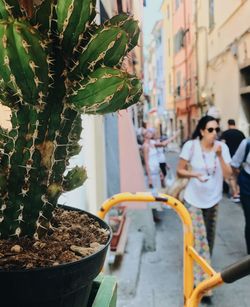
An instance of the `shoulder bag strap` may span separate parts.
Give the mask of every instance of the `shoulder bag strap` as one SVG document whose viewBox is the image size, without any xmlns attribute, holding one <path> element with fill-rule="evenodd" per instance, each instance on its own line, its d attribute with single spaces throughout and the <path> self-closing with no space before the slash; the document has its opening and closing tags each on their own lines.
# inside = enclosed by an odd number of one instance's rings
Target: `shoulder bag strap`
<svg viewBox="0 0 250 307">
<path fill-rule="evenodd" d="M 194 152 L 195 144 L 195 140 L 192 140 L 192 144 L 190 149 L 189 162 L 190 162 L 193 156 Z"/>
</svg>

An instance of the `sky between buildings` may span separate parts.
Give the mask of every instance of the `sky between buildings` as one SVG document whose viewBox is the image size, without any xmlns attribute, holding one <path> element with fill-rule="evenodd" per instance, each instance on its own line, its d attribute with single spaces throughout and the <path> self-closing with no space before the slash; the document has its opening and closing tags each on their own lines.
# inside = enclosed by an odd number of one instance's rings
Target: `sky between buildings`
<svg viewBox="0 0 250 307">
<path fill-rule="evenodd" d="M 151 32 L 156 21 L 162 18 L 160 11 L 160 7 L 162 2 L 162 0 L 147 0 L 146 3 L 146 7 L 144 7 L 144 23 L 143 27 L 144 35 L 144 44 L 145 48 L 149 43 L 151 38 Z"/>
</svg>

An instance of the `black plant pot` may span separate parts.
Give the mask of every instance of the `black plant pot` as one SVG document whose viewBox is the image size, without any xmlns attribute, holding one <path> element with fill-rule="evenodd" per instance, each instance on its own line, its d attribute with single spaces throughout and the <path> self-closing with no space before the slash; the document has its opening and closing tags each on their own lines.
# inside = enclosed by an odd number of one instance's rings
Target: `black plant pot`
<svg viewBox="0 0 250 307">
<path fill-rule="evenodd" d="M 108 247 L 111 239 L 111 235 L 106 245 L 96 253 L 77 261 L 52 267 L 22 270 L 18 271 L 8 272 L 0 270 L 0 306 L 5 307 L 83 307 L 87 306 L 88 301 L 93 281 L 103 267 Z M 86 211 L 85 213 L 99 222 L 100 226 L 111 231 L 110 227 L 102 220 Z M 64 207 L 66 209 L 72 210 L 72 208 Z"/>
</svg>

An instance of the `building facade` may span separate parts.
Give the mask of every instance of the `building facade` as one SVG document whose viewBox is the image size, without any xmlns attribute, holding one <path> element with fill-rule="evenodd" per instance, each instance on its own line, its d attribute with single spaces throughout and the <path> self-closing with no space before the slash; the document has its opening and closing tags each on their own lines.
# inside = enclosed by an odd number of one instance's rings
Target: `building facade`
<svg viewBox="0 0 250 307">
<path fill-rule="evenodd" d="M 162 18 L 163 26 L 163 35 L 164 61 L 164 65 L 165 97 L 166 112 L 165 114 L 168 134 L 172 134 L 176 128 L 176 116 L 174 100 L 174 88 L 173 84 L 174 76 L 173 71 L 174 73 L 173 49 L 174 42 L 173 37 L 173 0 L 163 0 L 161 7 Z"/>
<path fill-rule="evenodd" d="M 203 96 L 206 101 L 207 108 L 213 106 L 217 108 L 221 118 L 221 125 L 224 130 L 227 126 L 226 123 L 229 118 L 234 118 L 239 128 L 247 135 L 249 135 L 250 109 L 250 23 L 249 19 L 250 5 L 250 0 L 234 1 L 228 1 L 224 0 L 218 1 L 213 0 L 205 1 L 200 0 L 197 7 L 198 17 L 199 41 L 198 48 L 200 68 L 200 84 L 203 91 Z"/>
<path fill-rule="evenodd" d="M 149 127 L 153 127 L 157 126 L 157 124 L 154 120 L 158 119 L 157 114 L 157 89 L 156 82 L 157 78 L 156 73 L 156 50 L 155 41 L 156 40 L 152 39 L 149 44 L 150 45 L 146 46 L 147 52 L 145 52 L 144 60 L 144 79 L 143 77 L 144 85 L 144 94 L 146 98 L 144 104 L 145 104 L 144 109 L 145 113 L 144 115 L 144 119 Z"/>
<path fill-rule="evenodd" d="M 146 65 L 148 82 L 145 87 L 148 92 L 151 108 L 157 107 L 157 97 L 163 95 L 165 110 L 168 126 L 168 132 L 177 129 L 181 129 L 180 143 L 190 137 L 199 118 L 207 112 L 220 119 L 221 128 L 226 130 L 228 118 L 235 118 L 238 127 L 249 136 L 250 107 L 250 24 L 248 15 L 250 11 L 250 0 L 222 0 L 218 1 L 214 0 L 163 0 L 161 7 L 162 17 L 161 42 L 163 53 L 162 60 L 157 44 L 158 35 L 156 30 L 154 41 L 150 45 Z M 157 64 L 160 60 L 163 64 L 163 71 L 157 72 Z M 164 81 L 164 91 L 159 85 L 159 79 Z M 158 28 L 159 20 L 154 29 Z"/>
<path fill-rule="evenodd" d="M 172 2 L 173 14 L 173 61 L 174 93 L 174 101 L 176 112 L 177 128 L 181 129 L 181 142 L 188 138 L 192 132 L 197 120 L 200 116 L 197 82 L 196 44 L 196 35 L 195 12 L 194 1 L 184 0 L 177 0 Z"/>
</svg>

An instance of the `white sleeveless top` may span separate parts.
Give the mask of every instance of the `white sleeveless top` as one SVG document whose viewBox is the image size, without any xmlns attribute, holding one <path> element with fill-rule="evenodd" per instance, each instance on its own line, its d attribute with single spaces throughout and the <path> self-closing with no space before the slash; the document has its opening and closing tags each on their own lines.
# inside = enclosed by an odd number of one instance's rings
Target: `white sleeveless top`
<svg viewBox="0 0 250 307">
<path fill-rule="evenodd" d="M 159 174 L 159 163 L 157 150 L 155 146 L 155 142 L 156 143 L 154 140 L 150 140 L 149 149 L 149 166 L 151 174 Z"/>
<path fill-rule="evenodd" d="M 190 178 L 186 187 L 184 194 L 184 199 L 190 204 L 198 208 L 210 208 L 217 204 L 221 200 L 222 196 L 223 184 L 223 175 L 221 166 L 218 157 L 214 151 L 207 152 L 203 152 L 199 140 L 193 140 L 185 143 L 179 157 L 189 162 L 193 171 L 199 173 L 203 174 L 209 179 L 205 182 L 201 182 L 196 178 Z M 222 142 L 216 141 L 221 145 L 222 149 L 222 156 L 226 164 L 231 162 L 229 150 L 226 144 Z"/>
</svg>

